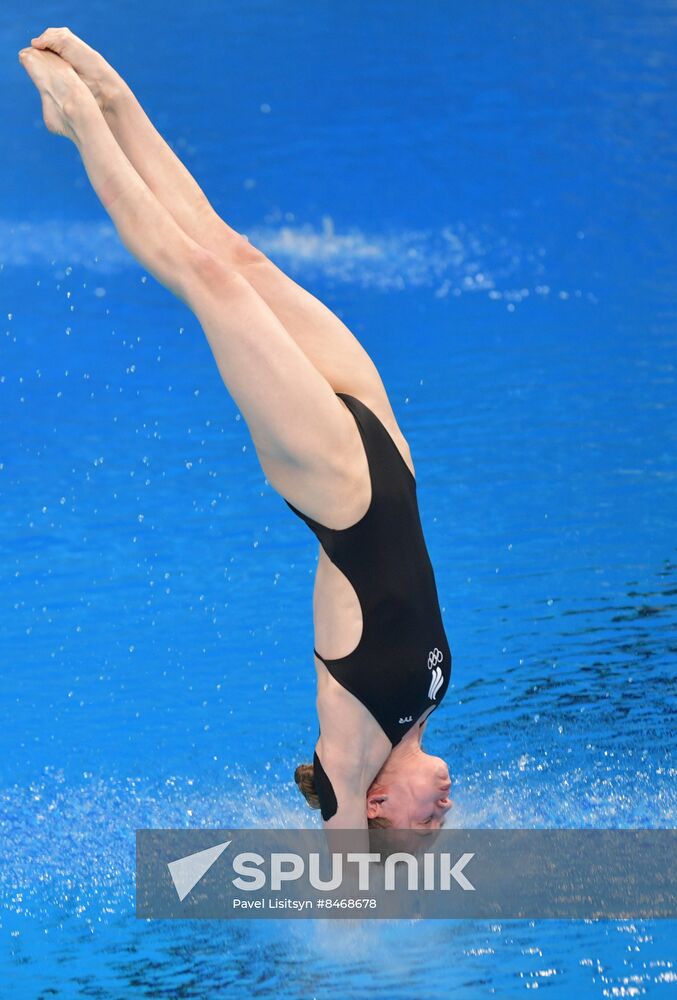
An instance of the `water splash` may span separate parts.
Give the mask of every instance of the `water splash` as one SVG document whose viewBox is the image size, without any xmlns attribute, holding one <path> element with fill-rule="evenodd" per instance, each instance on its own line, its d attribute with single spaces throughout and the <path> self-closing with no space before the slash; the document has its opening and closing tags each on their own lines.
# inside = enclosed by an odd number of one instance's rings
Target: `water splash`
<svg viewBox="0 0 677 1000">
<path fill-rule="evenodd" d="M 323 215 L 321 226 L 287 224 L 274 214 L 262 225 L 251 226 L 244 235 L 291 274 L 308 278 L 319 275 L 333 282 L 382 291 L 398 291 L 409 287 L 428 288 L 437 299 L 477 292 L 506 302 L 510 308 L 528 296 L 583 297 L 583 291 L 554 290 L 548 282 L 545 247 L 529 247 L 486 224 L 470 225 L 459 221 L 436 229 L 411 229 L 380 232 L 355 228 L 339 231 L 330 215 Z M 0 265 L 22 267 L 43 263 L 62 268 L 79 265 L 105 275 L 137 265 L 120 241 L 113 225 L 107 222 L 71 222 L 53 219 L 39 222 L 0 220 Z M 590 292 L 585 297 L 595 300 Z"/>
<path fill-rule="evenodd" d="M 16 913 L 37 916 L 54 911 L 100 921 L 107 914 L 133 905 L 136 828 L 301 828 L 320 825 L 316 813 L 310 813 L 291 787 L 271 787 L 245 776 L 225 778 L 222 789 L 188 778 L 169 776 L 161 784 L 142 778 L 113 779 L 86 774 L 78 784 L 66 779 L 63 772 L 49 768 L 28 787 L 13 786 L 0 792 L 0 836 L 6 859 L 0 870 L 0 906 Z M 521 757 L 457 779 L 453 807 L 446 825 L 450 827 L 569 827 L 670 826 L 677 804 L 673 771 L 667 771 L 649 787 L 632 759 L 618 761 L 612 773 L 597 775 L 579 767 L 567 773 L 555 764 L 545 775 L 538 760 Z"/>
<path fill-rule="evenodd" d="M 472 227 L 461 222 L 444 226 L 440 230 L 414 229 L 385 232 L 369 232 L 356 228 L 339 233 L 331 216 L 324 215 L 320 229 L 308 224 L 253 227 L 246 234 L 250 241 L 290 270 L 311 274 L 320 272 L 338 282 L 386 291 L 415 287 L 430 287 L 438 298 L 472 292 L 484 292 L 494 298 L 520 298 L 529 294 L 529 288 L 514 288 L 516 278 L 531 283 L 540 295 L 551 291 L 547 285 L 539 283 L 545 272 L 545 248 L 531 249 L 524 247 L 487 225 Z"/>
</svg>

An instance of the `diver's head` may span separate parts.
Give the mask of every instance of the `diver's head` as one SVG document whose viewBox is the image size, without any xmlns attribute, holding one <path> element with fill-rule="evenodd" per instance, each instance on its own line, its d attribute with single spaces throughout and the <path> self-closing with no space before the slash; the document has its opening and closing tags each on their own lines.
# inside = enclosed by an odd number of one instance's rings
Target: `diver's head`
<svg viewBox="0 0 677 1000">
<path fill-rule="evenodd" d="M 368 828 L 390 828 L 430 830 L 439 829 L 452 804 L 449 795 L 451 784 L 448 767 L 444 759 L 425 753 L 417 742 L 403 741 L 391 753 L 365 794 Z M 313 764 L 300 764 L 295 771 L 295 781 L 311 808 L 320 809 L 320 803 L 317 791 Z"/>
<path fill-rule="evenodd" d="M 433 830 L 440 828 L 452 804 L 449 794 L 451 786 L 448 766 L 442 758 L 428 754 L 415 741 L 397 746 L 391 753 L 367 792 L 367 813 L 368 821 L 386 820 L 393 828 Z"/>
</svg>

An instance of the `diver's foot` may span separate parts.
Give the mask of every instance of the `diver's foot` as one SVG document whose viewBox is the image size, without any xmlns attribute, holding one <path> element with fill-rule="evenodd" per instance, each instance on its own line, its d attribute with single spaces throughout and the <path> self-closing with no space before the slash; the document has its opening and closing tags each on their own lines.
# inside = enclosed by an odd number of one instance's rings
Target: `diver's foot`
<svg viewBox="0 0 677 1000">
<path fill-rule="evenodd" d="M 119 75 L 101 54 L 67 28 L 48 28 L 31 42 L 34 48 L 53 51 L 69 63 L 93 95 L 104 115 L 111 108 L 120 83 Z"/>
<path fill-rule="evenodd" d="M 30 46 L 19 51 L 19 59 L 39 91 L 42 101 L 43 120 L 49 131 L 77 142 L 77 123 L 80 113 L 93 98 L 88 89 L 70 64 L 52 51 L 41 51 Z"/>
</svg>

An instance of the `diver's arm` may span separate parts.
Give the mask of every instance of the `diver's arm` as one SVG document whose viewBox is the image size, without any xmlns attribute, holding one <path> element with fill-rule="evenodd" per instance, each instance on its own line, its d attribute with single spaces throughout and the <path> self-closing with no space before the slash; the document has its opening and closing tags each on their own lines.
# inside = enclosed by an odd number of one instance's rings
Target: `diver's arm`
<svg viewBox="0 0 677 1000">
<path fill-rule="evenodd" d="M 336 813 L 328 820 L 323 820 L 323 826 L 325 830 L 340 829 L 348 829 L 352 830 L 367 829 L 366 798 L 365 793 L 355 794 L 351 791 L 339 789 L 337 796 L 338 807 Z"/>
<path fill-rule="evenodd" d="M 337 791 L 338 810 L 328 821 L 322 821 L 329 851 L 347 855 L 350 851 L 367 855 L 370 851 L 370 842 L 366 811 L 366 792 L 358 793 L 349 788 L 344 788 L 339 784 Z M 349 879 L 357 876 L 357 869 L 353 870 L 348 865 L 344 873 L 343 891 L 349 895 L 355 887 Z"/>
<path fill-rule="evenodd" d="M 324 830 L 348 829 L 357 830 L 367 829 L 366 790 L 358 769 L 352 764 L 346 761 L 346 754 L 320 737 L 316 745 L 314 757 L 315 785 L 320 800 Z"/>
<path fill-rule="evenodd" d="M 315 748 L 315 783 L 320 799 L 323 816 L 323 825 L 329 851 L 344 854 L 355 852 L 362 855 L 370 854 L 370 845 L 366 805 L 366 788 L 354 761 L 347 763 L 345 752 L 320 737 Z M 343 892 L 349 895 L 357 890 L 357 884 L 353 881 L 359 876 L 357 867 L 347 866 L 344 876 Z M 319 765 L 320 773 L 316 773 Z"/>
</svg>

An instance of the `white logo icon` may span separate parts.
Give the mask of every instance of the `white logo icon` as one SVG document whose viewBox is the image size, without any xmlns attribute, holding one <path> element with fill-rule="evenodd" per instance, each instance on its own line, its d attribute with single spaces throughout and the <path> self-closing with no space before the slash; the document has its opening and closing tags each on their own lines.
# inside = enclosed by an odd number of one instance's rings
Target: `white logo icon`
<svg viewBox="0 0 677 1000">
<path fill-rule="evenodd" d="M 399 722 L 400 723 L 402 724 L 414 721 L 412 716 L 408 716 L 406 717 L 400 717 Z"/>
<path fill-rule="evenodd" d="M 228 841 L 168 863 L 169 871 L 180 901 L 184 899 L 212 866 L 231 841 Z"/>
<path fill-rule="evenodd" d="M 428 653 L 428 669 L 432 671 L 431 680 L 428 693 L 428 698 L 433 701 L 442 685 L 444 679 L 441 668 L 439 666 L 443 659 L 443 652 L 436 647 Z"/>
<path fill-rule="evenodd" d="M 428 669 L 431 669 L 441 663 L 443 659 L 443 652 L 436 647 L 432 650 L 431 650 L 428 656 Z"/>
</svg>

